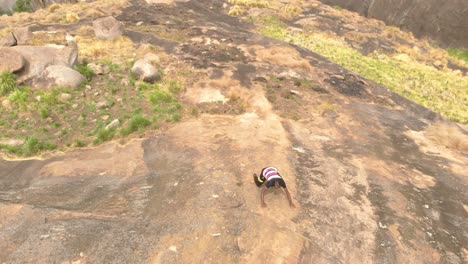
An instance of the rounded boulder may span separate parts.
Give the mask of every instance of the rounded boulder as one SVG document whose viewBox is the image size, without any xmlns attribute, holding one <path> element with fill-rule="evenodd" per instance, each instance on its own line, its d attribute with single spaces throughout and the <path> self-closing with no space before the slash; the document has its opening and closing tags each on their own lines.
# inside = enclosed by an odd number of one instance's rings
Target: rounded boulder
<svg viewBox="0 0 468 264">
<path fill-rule="evenodd" d="M 18 52 L 10 48 L 0 48 L 0 72 L 4 72 L 5 71 L 15 73 L 20 71 L 24 68 L 25 62 L 25 61 L 22 55 Z"/>
<path fill-rule="evenodd" d="M 132 68 L 132 72 L 137 78 L 146 82 L 152 83 L 161 79 L 161 77 L 159 73 L 156 68 L 145 60 L 143 59 L 139 59 L 141 60 L 136 61 Z"/>
</svg>

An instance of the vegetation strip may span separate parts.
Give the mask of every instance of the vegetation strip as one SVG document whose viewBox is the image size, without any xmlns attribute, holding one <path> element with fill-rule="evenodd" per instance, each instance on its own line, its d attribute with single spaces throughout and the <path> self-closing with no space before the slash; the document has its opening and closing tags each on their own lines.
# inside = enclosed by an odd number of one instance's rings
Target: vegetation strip
<svg viewBox="0 0 468 264">
<path fill-rule="evenodd" d="M 289 30 L 286 24 L 274 16 L 266 15 L 249 19 L 258 26 L 258 31 L 265 36 L 284 41 L 288 40 L 292 43 L 315 52 L 346 68 L 380 84 L 403 96 L 432 110 L 456 122 L 468 124 L 468 78 L 457 75 L 452 72 L 440 71 L 430 66 L 408 59 L 403 60 L 395 56 L 377 53 L 367 56 L 350 47 L 342 40 L 326 36 L 320 33 L 308 34 Z"/>
</svg>

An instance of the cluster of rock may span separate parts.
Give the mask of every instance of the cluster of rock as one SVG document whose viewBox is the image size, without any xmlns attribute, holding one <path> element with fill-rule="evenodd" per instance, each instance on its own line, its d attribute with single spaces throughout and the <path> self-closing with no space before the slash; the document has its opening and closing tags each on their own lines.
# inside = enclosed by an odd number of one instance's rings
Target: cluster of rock
<svg viewBox="0 0 468 264">
<path fill-rule="evenodd" d="M 58 45 L 36 46 L 31 45 L 32 34 L 29 27 L 22 27 L 7 35 L 3 40 L 0 50 L 0 72 L 11 72 L 17 74 L 17 82 L 28 84 L 36 88 L 43 88 L 62 87 L 75 88 L 79 86 L 86 78 L 72 68 L 77 61 L 78 53 L 77 46 L 72 36 L 67 36 L 67 45 Z"/>
</svg>

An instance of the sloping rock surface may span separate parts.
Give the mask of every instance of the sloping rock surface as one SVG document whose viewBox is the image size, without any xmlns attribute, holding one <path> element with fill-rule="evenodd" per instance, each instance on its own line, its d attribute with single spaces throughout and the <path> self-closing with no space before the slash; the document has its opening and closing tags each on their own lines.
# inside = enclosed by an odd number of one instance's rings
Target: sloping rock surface
<svg viewBox="0 0 468 264">
<path fill-rule="evenodd" d="M 144 1 L 135 1 L 116 18 L 129 26 L 141 21 L 153 21 L 156 13 L 159 21 L 174 21 L 170 28 L 195 37 L 202 33 L 211 41 L 168 41 L 148 33 L 127 31 L 127 36 L 140 45 L 149 43 L 169 52 L 170 58 L 178 63 L 187 63 L 192 71 L 198 70 L 180 97 L 198 103 L 203 96 L 213 99 L 223 96 L 236 97 L 244 103 L 244 111 L 236 114 L 214 113 L 190 117 L 150 136 L 122 144 L 115 142 L 38 159 L 24 160 L 0 160 L 0 257 L 6 263 L 132 263 L 339 263 L 464 263 L 467 259 L 467 154 L 449 149 L 430 140 L 424 132 L 427 127 L 442 119 L 436 114 L 311 52 L 286 43 L 271 40 L 252 33 L 249 25 L 225 14 L 220 1 L 201 0 L 171 5 L 149 5 Z M 284 178 L 298 208 L 290 208 L 282 191 L 270 190 L 266 196 L 267 209 L 260 208 L 259 191 L 252 181 L 252 174 L 269 165 L 277 166 Z M 203 103 L 223 107 L 223 103 L 204 100 Z"/>
<path fill-rule="evenodd" d="M 379 19 L 390 25 L 394 25 L 406 30 L 413 32 L 418 37 L 428 37 L 435 40 L 443 46 L 448 47 L 468 48 L 468 1 L 462 0 L 443 1 L 433 0 L 334 0 L 321 0 L 321 2 L 331 5 L 337 5 L 359 13 L 367 17 Z"/>
</svg>

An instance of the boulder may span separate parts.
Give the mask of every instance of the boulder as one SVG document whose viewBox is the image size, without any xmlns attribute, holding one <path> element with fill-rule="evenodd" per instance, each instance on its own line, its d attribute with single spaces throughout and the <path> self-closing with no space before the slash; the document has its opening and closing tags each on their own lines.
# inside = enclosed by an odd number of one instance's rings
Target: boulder
<svg viewBox="0 0 468 264">
<path fill-rule="evenodd" d="M 32 33 L 29 26 L 25 27 L 23 27 L 15 29 L 12 34 L 13 34 L 14 38 L 16 39 L 17 45 L 30 45 L 33 37 Z"/>
<path fill-rule="evenodd" d="M 9 32 L 0 42 L 0 46 L 3 47 L 9 47 L 17 45 L 17 41 L 13 34 L 13 33 Z"/>
<path fill-rule="evenodd" d="M 99 75 L 108 74 L 110 71 L 109 67 L 106 65 L 92 63 L 88 63 L 87 66 L 95 75 Z"/>
<path fill-rule="evenodd" d="M 10 48 L 0 48 L 0 72 L 8 71 L 9 72 L 15 73 L 20 71 L 24 68 L 25 64 L 25 61 L 22 55 L 18 52 Z"/>
<path fill-rule="evenodd" d="M 123 32 L 123 30 L 122 26 L 119 21 L 117 21 L 114 17 L 110 16 L 94 20 L 93 25 L 96 38 L 99 39 L 109 40 L 113 40 L 121 36 Z"/>
<path fill-rule="evenodd" d="M 18 74 L 18 82 L 23 83 L 27 82 L 31 82 L 39 76 L 50 65 L 62 65 L 71 67 L 70 63 L 73 62 L 73 59 L 69 58 L 73 56 L 73 49 L 69 47 L 56 45 L 54 46 L 16 46 L 8 48 L 22 55 L 26 63 L 24 70 Z"/>
<path fill-rule="evenodd" d="M 63 65 L 52 65 L 47 67 L 38 79 L 35 84 L 40 87 L 51 88 L 55 87 L 76 88 L 82 84 L 86 79 L 85 77 L 75 70 Z"/>
<path fill-rule="evenodd" d="M 157 70 L 154 66 L 143 59 L 139 59 L 141 60 L 136 61 L 132 68 L 132 73 L 138 78 L 143 81 L 152 83 L 161 79 L 160 75 Z"/>
</svg>

